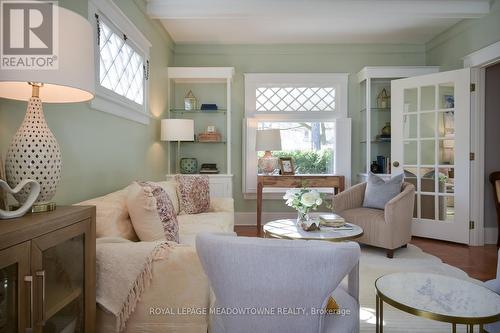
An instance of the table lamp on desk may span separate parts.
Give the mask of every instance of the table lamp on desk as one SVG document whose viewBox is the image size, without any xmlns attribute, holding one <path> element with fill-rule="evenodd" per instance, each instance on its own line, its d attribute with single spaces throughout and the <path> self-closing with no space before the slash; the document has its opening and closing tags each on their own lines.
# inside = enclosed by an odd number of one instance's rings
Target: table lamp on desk
<svg viewBox="0 0 500 333">
<path fill-rule="evenodd" d="M 279 151 L 282 149 L 281 140 L 280 129 L 267 129 L 265 130 L 257 130 L 256 141 L 256 151 L 265 151 L 264 156 L 259 158 L 258 165 L 259 173 L 267 174 L 268 175 L 273 174 L 275 170 L 279 168 L 278 159 L 277 157 L 273 157 L 271 151 Z"/>
</svg>

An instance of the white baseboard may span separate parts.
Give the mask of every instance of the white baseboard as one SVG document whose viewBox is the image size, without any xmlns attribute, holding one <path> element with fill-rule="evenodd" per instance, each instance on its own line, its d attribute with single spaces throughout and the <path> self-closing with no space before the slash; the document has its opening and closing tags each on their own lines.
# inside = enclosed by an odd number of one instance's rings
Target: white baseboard
<svg viewBox="0 0 500 333">
<path fill-rule="evenodd" d="M 498 235 L 497 232 L 498 232 L 498 228 L 494 227 L 487 227 L 485 228 L 484 229 L 484 244 L 496 244 Z"/>
<path fill-rule="evenodd" d="M 235 225 L 250 226 L 256 226 L 256 212 L 235 212 Z M 288 218 L 296 218 L 298 213 L 292 212 L 262 212 L 262 224 L 274 220 Z"/>
</svg>

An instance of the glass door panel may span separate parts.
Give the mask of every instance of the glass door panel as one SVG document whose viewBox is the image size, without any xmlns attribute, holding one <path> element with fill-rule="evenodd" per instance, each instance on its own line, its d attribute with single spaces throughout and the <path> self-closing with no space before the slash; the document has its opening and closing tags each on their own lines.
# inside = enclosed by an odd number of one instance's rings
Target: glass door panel
<svg viewBox="0 0 500 333">
<path fill-rule="evenodd" d="M 420 140 L 421 153 L 420 160 L 420 164 L 423 165 L 433 165 L 435 162 L 435 140 Z"/>
<path fill-rule="evenodd" d="M 46 299 L 45 318 L 46 322 L 42 332 L 59 332 L 65 329 L 74 332 L 83 332 L 83 311 L 84 283 L 83 279 L 84 275 L 84 235 L 79 235 L 56 245 L 42 252 L 42 259 L 45 277 Z"/>
<path fill-rule="evenodd" d="M 31 300 L 27 297 L 31 290 L 29 271 L 29 243 L 24 243 L 0 251 L 0 332 L 4 333 L 19 332 L 24 332 L 27 327 L 30 327 L 30 313 L 29 308 Z"/>
<path fill-rule="evenodd" d="M 418 89 L 416 88 L 412 88 L 408 89 L 404 89 L 404 107 L 403 111 L 406 112 L 416 112 L 417 110 L 418 93 Z"/>
<path fill-rule="evenodd" d="M 35 272 L 36 284 L 36 293 L 39 297 L 39 301 L 36 305 L 37 322 L 42 332 L 85 332 L 85 304 L 84 300 L 85 294 L 85 232 L 87 228 L 83 223 L 65 228 L 53 233 L 48 237 L 43 236 L 36 239 L 32 248 L 33 268 Z"/>
<path fill-rule="evenodd" d="M 447 83 L 443 84 L 439 84 L 439 93 L 438 100 L 440 104 L 439 107 L 441 109 L 451 109 L 455 107 L 454 103 L 455 99 L 455 94 L 454 83 Z"/>
<path fill-rule="evenodd" d="M 403 131 L 403 135 L 404 139 L 412 139 L 417 138 L 418 120 L 418 116 L 409 114 L 410 115 L 404 115 Z"/>
<path fill-rule="evenodd" d="M 436 99 L 435 86 L 423 86 L 425 87 L 421 87 L 420 92 L 420 111 L 424 111 L 435 110 L 435 103 Z"/>
<path fill-rule="evenodd" d="M 432 113 L 424 113 L 420 115 L 420 138 L 434 138 L 436 129 L 435 122 L 435 113 L 431 112 Z"/>
<path fill-rule="evenodd" d="M 405 141 L 404 146 L 405 144 L 404 157 L 404 164 L 407 165 L 416 165 L 417 163 L 417 141 Z"/>
<path fill-rule="evenodd" d="M 18 279 L 18 264 L 13 264 L 0 269 L 0 332 L 17 332 L 18 316 L 18 291 L 20 282 Z"/>
<path fill-rule="evenodd" d="M 401 128 L 394 132 L 392 143 L 393 161 L 400 165 L 394 165 L 395 171 L 404 172 L 406 181 L 416 185 L 415 223 L 413 227 L 414 235 L 468 243 L 469 197 L 469 163 L 468 158 L 470 142 L 469 118 L 470 110 L 470 70 L 457 70 L 392 81 L 393 106 L 392 121 L 394 129 Z M 454 147 L 460 147 L 459 151 Z"/>
</svg>

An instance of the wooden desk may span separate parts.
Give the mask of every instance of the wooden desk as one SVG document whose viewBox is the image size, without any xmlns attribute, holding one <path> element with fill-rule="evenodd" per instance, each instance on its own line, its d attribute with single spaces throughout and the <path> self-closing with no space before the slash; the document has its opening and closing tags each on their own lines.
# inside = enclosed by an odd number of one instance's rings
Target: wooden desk
<svg viewBox="0 0 500 333">
<path fill-rule="evenodd" d="M 263 189 L 264 187 L 285 188 L 300 188 L 304 187 L 311 188 L 334 188 L 334 194 L 336 194 L 343 191 L 345 187 L 345 181 L 344 176 L 326 175 L 258 175 L 257 180 L 257 226 L 259 234 L 262 232 L 262 213 Z"/>
</svg>

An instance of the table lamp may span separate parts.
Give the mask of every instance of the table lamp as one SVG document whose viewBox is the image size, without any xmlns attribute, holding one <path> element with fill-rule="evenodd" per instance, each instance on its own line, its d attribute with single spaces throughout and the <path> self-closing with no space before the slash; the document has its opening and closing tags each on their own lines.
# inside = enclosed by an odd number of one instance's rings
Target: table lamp
<svg viewBox="0 0 500 333">
<path fill-rule="evenodd" d="M 176 168 L 176 173 L 180 173 L 180 141 L 194 141 L 194 120 L 190 119 L 161 119 L 161 141 L 177 141 Z"/>
<path fill-rule="evenodd" d="M 28 106 L 24 120 L 13 138 L 7 152 L 5 164 L 6 181 L 12 189 L 24 179 L 32 179 L 39 183 L 41 190 L 37 200 L 33 206 L 31 211 L 43 211 L 55 209 L 55 203 L 50 202 L 56 192 L 57 186 L 61 178 L 62 159 L 60 149 L 55 137 L 47 125 L 42 108 L 42 101 L 46 103 L 66 103 L 87 101 L 93 98 L 95 89 L 94 45 L 95 41 L 90 23 L 83 17 L 69 10 L 55 5 L 49 8 L 58 16 L 52 25 L 54 42 L 57 46 L 57 52 L 54 56 L 57 61 L 57 66 L 50 67 L 14 69 L 3 65 L 0 69 L 0 97 L 24 101 L 28 100 Z M 28 197 L 30 190 L 29 185 L 13 196 L 22 205 Z"/>
<path fill-rule="evenodd" d="M 264 156 L 258 159 L 258 167 L 261 172 L 265 174 L 273 174 L 278 167 L 278 158 L 272 156 L 271 151 L 278 151 L 282 150 L 281 141 L 280 129 L 267 129 L 265 130 L 257 130 L 256 141 L 256 151 L 265 151 Z"/>
</svg>

